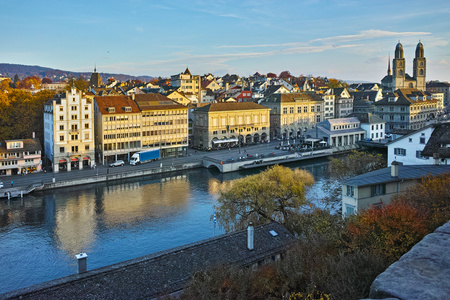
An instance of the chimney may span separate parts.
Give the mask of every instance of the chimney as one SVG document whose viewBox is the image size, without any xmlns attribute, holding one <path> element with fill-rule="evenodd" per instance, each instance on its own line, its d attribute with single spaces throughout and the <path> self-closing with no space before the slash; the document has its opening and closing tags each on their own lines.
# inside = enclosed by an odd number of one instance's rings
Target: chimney
<svg viewBox="0 0 450 300">
<path fill-rule="evenodd" d="M 397 161 L 393 161 L 391 165 L 391 176 L 394 177 L 398 177 L 399 171 L 399 163 Z"/>
<path fill-rule="evenodd" d="M 32 138 L 35 139 L 35 132 L 33 130 L 32 134 Z"/>
<path fill-rule="evenodd" d="M 253 227 L 251 222 L 250 221 L 247 231 L 247 246 L 249 250 L 253 250 L 254 248 L 254 227 Z"/>
<path fill-rule="evenodd" d="M 85 273 L 87 270 L 87 254 L 85 253 L 79 253 L 81 254 L 77 254 L 76 257 L 78 261 L 78 274 Z"/>
</svg>

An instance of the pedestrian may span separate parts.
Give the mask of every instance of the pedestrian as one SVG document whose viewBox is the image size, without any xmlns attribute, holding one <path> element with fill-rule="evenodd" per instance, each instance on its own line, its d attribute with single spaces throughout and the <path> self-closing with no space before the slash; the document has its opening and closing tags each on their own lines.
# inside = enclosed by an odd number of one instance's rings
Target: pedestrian
<svg viewBox="0 0 450 300">
<path fill-rule="evenodd" d="M 14 185 L 14 182 L 12 180 L 11 182 L 11 187 L 15 186 Z"/>
</svg>

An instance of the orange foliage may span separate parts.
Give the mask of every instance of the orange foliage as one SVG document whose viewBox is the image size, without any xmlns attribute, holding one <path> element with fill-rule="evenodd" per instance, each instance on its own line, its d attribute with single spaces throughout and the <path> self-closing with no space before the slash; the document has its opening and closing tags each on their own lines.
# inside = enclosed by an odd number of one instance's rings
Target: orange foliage
<svg viewBox="0 0 450 300">
<path fill-rule="evenodd" d="M 381 208 L 373 207 L 371 209 L 364 211 L 353 219 L 348 226 L 346 234 L 346 242 L 350 249 L 354 250 L 359 249 L 371 249 L 385 256 L 388 260 L 393 261 L 397 260 L 428 233 L 426 222 L 426 215 L 422 213 L 417 209 L 409 204 L 404 202 L 394 202 L 389 205 L 385 205 Z"/>
<path fill-rule="evenodd" d="M 29 76 L 24 79 L 19 83 L 18 88 L 23 89 L 32 89 L 30 88 L 38 89 L 40 88 L 41 80 L 39 77 L 35 76 Z"/>
</svg>

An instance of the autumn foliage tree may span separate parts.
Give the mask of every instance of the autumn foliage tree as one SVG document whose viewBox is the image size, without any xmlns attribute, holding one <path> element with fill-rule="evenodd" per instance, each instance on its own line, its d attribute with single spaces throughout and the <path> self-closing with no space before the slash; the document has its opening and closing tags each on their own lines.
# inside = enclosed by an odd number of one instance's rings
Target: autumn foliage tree
<svg viewBox="0 0 450 300">
<path fill-rule="evenodd" d="M 344 157 L 340 158 L 333 158 L 330 163 L 330 174 L 333 178 L 342 179 L 363 174 L 380 169 L 386 167 L 386 162 L 384 157 L 380 154 L 372 154 L 368 152 L 357 151 L 353 151 L 352 153 Z"/>
<path fill-rule="evenodd" d="M 18 87 L 20 89 L 36 89 L 36 90 L 40 89 L 41 81 L 41 79 L 37 76 L 30 76 L 23 79 L 23 80 L 19 82 Z"/>
<path fill-rule="evenodd" d="M 266 223 L 270 221 L 276 221 L 291 229 L 292 216 L 297 215 L 299 209 L 308 205 L 309 203 L 305 196 L 305 189 L 313 185 L 314 181 L 313 175 L 304 170 L 297 169 L 293 170 L 282 166 L 276 165 L 261 173 L 236 180 L 230 190 L 221 194 L 218 200 L 217 218 L 221 226 L 227 231 L 243 229 L 251 222 L 256 225 Z"/>
</svg>

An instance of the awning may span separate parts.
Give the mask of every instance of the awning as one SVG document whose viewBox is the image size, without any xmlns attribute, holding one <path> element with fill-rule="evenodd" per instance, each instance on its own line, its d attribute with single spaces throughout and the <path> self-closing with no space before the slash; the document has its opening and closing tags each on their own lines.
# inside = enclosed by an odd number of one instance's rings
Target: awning
<svg viewBox="0 0 450 300">
<path fill-rule="evenodd" d="M 304 142 L 314 142 L 312 143 L 316 142 L 321 141 L 321 139 L 315 138 L 308 138 L 304 140 L 306 141 Z"/>
<path fill-rule="evenodd" d="M 71 161 L 78 161 L 78 158 L 71 158 Z"/>
<path fill-rule="evenodd" d="M 222 143 L 237 142 L 238 142 L 238 139 L 237 138 L 234 138 L 230 139 L 225 139 L 217 140 L 213 140 L 213 143 L 217 143 L 215 144 Z"/>
<path fill-rule="evenodd" d="M 325 141 L 321 141 L 320 144 L 327 144 L 327 142 Z"/>
<path fill-rule="evenodd" d="M 89 160 L 89 157 L 84 157 L 83 160 Z"/>
<path fill-rule="evenodd" d="M 67 161 L 63 159 L 61 159 L 60 158 L 59 163 L 63 163 Z"/>
</svg>

